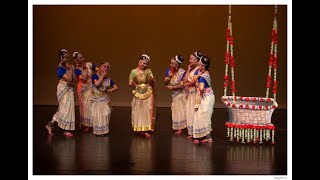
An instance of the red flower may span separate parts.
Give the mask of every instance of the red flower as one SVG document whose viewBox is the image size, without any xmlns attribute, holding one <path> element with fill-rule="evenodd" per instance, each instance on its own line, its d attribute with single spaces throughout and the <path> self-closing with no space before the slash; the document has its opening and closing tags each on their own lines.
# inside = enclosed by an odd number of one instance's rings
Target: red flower
<svg viewBox="0 0 320 180">
<path fill-rule="evenodd" d="M 230 56 L 230 64 L 233 69 L 234 66 L 234 62 L 235 64 L 234 57 L 232 56 Z"/>
<path fill-rule="evenodd" d="M 224 79 L 226 79 L 227 81 L 228 77 L 227 74 L 226 76 L 225 74 Z"/>
<path fill-rule="evenodd" d="M 255 109 L 255 105 L 252 105 L 252 109 Z"/>
<path fill-rule="evenodd" d="M 278 38 L 274 38 L 273 41 L 274 44 L 278 44 Z"/>
<path fill-rule="evenodd" d="M 266 85 L 267 88 L 270 88 L 271 86 L 270 82 L 269 84 L 268 82 Z"/>
<path fill-rule="evenodd" d="M 274 69 L 277 69 L 278 67 L 276 63 L 274 63 L 273 66 Z"/>
<path fill-rule="evenodd" d="M 228 38 L 226 39 L 230 41 L 230 43 L 231 45 L 231 41 L 233 41 L 234 40 L 232 36 L 231 36 Z"/>
<path fill-rule="evenodd" d="M 234 61 L 231 61 L 230 65 L 232 69 L 233 67 L 234 69 Z"/>
<path fill-rule="evenodd" d="M 226 82 L 224 82 L 224 87 L 227 87 L 228 85 L 228 83 Z"/>
<path fill-rule="evenodd" d="M 240 100 L 243 101 L 243 97 L 241 95 Z"/>
<path fill-rule="evenodd" d="M 247 96 L 245 99 L 248 103 L 249 99 Z"/>
<path fill-rule="evenodd" d="M 235 89 L 235 84 L 233 83 L 231 83 L 231 89 Z"/>
<path fill-rule="evenodd" d="M 249 109 L 249 105 L 246 105 L 246 109 Z"/>
<path fill-rule="evenodd" d="M 274 44 L 278 44 L 278 36 L 274 36 L 272 39 L 272 40 Z"/>
<path fill-rule="evenodd" d="M 278 57 L 276 56 L 274 56 L 274 61 L 277 61 L 278 59 Z"/>
<path fill-rule="evenodd" d="M 271 82 L 272 77 L 268 75 L 267 77 L 267 81 L 270 82 Z"/>
<path fill-rule="evenodd" d="M 274 61 L 272 60 L 274 60 L 272 56 L 270 57 L 269 58 L 269 63 L 272 62 Z"/>
<path fill-rule="evenodd" d="M 230 106 L 230 103 L 227 103 L 227 106 Z"/>
<path fill-rule="evenodd" d="M 271 102 L 270 98 L 268 98 L 266 102 L 268 103 Z"/>
<path fill-rule="evenodd" d="M 225 57 L 225 63 L 228 64 L 229 64 L 229 54 L 230 53 L 226 52 Z"/>
<path fill-rule="evenodd" d="M 264 102 L 264 99 L 262 98 L 261 97 L 260 102 Z"/>
<path fill-rule="evenodd" d="M 260 111 L 262 108 L 261 104 L 259 107 Z"/>
<path fill-rule="evenodd" d="M 243 105 L 241 105 L 238 107 L 243 108 Z"/>
<path fill-rule="evenodd" d="M 228 27 L 226 34 L 227 38 L 230 37 L 231 33 L 230 35 L 230 29 Z"/>
<path fill-rule="evenodd" d="M 232 108 L 235 108 L 237 106 L 234 104 L 232 104 Z"/>
<path fill-rule="evenodd" d="M 256 102 L 256 98 L 253 98 L 253 101 Z"/>
<path fill-rule="evenodd" d="M 271 52 L 269 55 L 270 58 L 274 56 Z"/>
<path fill-rule="evenodd" d="M 277 93 L 277 89 L 273 89 L 273 93 Z"/>
<path fill-rule="evenodd" d="M 272 124 L 270 125 L 268 125 L 268 129 L 273 130 L 275 130 L 275 126 Z"/>
</svg>

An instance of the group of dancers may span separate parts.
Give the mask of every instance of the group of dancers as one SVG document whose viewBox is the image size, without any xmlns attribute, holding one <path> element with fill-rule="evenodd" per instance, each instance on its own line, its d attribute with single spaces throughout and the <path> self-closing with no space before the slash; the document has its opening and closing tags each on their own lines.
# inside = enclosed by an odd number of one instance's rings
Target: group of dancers
<svg viewBox="0 0 320 180">
<path fill-rule="evenodd" d="M 80 124 L 83 131 L 88 132 L 92 126 L 93 132 L 96 136 L 106 136 L 109 132 L 109 126 L 111 115 L 111 106 L 109 94 L 118 90 L 116 83 L 110 78 L 108 73 L 111 67 L 108 62 L 103 62 L 99 67 L 90 62 L 85 61 L 83 54 L 80 52 L 73 52 L 72 57 L 76 64 L 75 68 L 69 61 L 69 52 L 65 49 L 59 50 L 59 62 L 57 70 L 57 74 L 59 81 L 57 88 L 57 96 L 59 104 L 58 110 L 53 116 L 52 120 L 47 123 L 46 128 L 48 131 L 49 135 L 53 135 L 55 121 L 59 127 L 64 130 L 64 135 L 71 138 L 75 129 L 75 103 L 74 91 L 75 86 L 80 112 Z M 184 60 L 181 55 L 177 55 L 170 60 L 170 65 L 165 74 L 164 83 L 168 89 L 172 91 L 171 95 L 172 97 L 171 109 L 172 113 L 172 127 L 176 135 L 182 135 L 183 129 L 187 129 L 188 134 L 187 138 L 192 138 L 195 144 L 204 143 L 209 143 L 213 142 L 211 134 L 212 129 L 211 124 L 211 119 L 214 107 L 215 99 L 211 79 L 209 72 L 210 61 L 209 57 L 203 55 L 199 50 L 190 55 L 188 68 L 187 71 L 180 67 Z M 138 61 L 138 66 L 131 70 L 129 77 L 129 85 L 132 89 L 133 98 L 131 104 L 131 123 L 134 132 L 147 138 L 151 137 L 155 128 L 156 112 L 156 98 L 155 79 L 151 69 L 147 68 L 151 58 L 146 54 L 142 54 Z"/>
</svg>

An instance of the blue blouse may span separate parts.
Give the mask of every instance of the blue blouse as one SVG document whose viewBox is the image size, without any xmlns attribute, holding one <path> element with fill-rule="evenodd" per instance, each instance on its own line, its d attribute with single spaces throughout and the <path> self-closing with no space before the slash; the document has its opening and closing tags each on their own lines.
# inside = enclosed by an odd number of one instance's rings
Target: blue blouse
<svg viewBox="0 0 320 180">
<path fill-rule="evenodd" d="M 203 87 L 206 88 L 210 87 L 207 82 L 206 79 L 200 76 L 198 80 L 199 83 L 204 83 L 205 86 Z"/>
<path fill-rule="evenodd" d="M 92 82 L 94 85 L 94 80 L 98 80 L 99 78 L 100 77 L 96 74 L 95 73 L 92 77 Z M 113 86 L 115 84 L 113 80 L 111 78 L 110 80 L 110 86 Z"/>
<path fill-rule="evenodd" d="M 59 66 L 57 70 L 57 75 L 60 80 L 66 72 L 66 69 L 60 66 Z"/>
</svg>

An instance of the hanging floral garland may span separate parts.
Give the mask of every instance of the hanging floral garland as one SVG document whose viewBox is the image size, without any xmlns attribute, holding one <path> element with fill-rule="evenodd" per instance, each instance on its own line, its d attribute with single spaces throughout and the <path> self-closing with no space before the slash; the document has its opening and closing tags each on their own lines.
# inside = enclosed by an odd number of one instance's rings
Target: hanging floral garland
<svg viewBox="0 0 320 180">
<path fill-rule="evenodd" d="M 225 63 L 224 86 L 224 95 L 222 98 L 222 100 L 227 107 L 232 109 L 255 110 L 264 110 L 264 112 L 268 112 L 265 110 L 272 110 L 278 107 L 276 100 L 277 88 L 278 83 L 277 80 L 277 63 L 278 59 L 277 54 L 278 37 L 277 26 L 277 6 L 275 6 L 274 19 L 273 18 L 272 38 L 271 47 L 269 59 L 269 64 L 266 87 L 266 98 L 258 97 L 248 97 L 236 96 L 236 84 L 234 72 L 235 70 L 235 62 L 233 53 L 233 49 L 234 39 L 232 33 L 231 10 L 231 5 L 229 5 L 228 27 L 226 33 L 226 39 L 227 43 L 225 57 Z M 271 144 L 275 144 L 274 138 L 275 132 L 275 127 L 272 123 L 266 124 L 246 124 L 240 123 L 226 122 L 225 125 L 227 128 L 227 137 L 231 139 L 229 140 L 244 143 L 249 143 L 251 142 L 255 144 L 258 143 L 260 144 L 264 141 L 268 142 L 271 138 Z M 228 72 L 229 64 L 231 71 L 231 88 L 232 96 L 227 96 L 227 90 L 229 83 L 229 79 Z M 273 70 L 273 98 L 269 98 L 269 89 L 271 88 L 272 80 L 272 68 Z M 251 110 L 246 112 L 251 113 Z"/>
<path fill-rule="evenodd" d="M 229 83 L 228 70 L 229 63 L 230 63 L 231 69 L 231 89 L 233 97 L 237 96 L 236 95 L 236 82 L 234 76 L 235 65 L 234 61 L 233 48 L 233 44 L 234 40 L 232 35 L 232 31 L 231 12 L 231 5 L 229 5 L 229 10 L 228 25 L 227 29 L 226 38 L 227 43 L 225 57 L 225 61 L 226 67 L 225 65 L 224 86 L 224 96 L 226 96 L 227 92 L 227 88 Z"/>
<path fill-rule="evenodd" d="M 277 6 L 275 6 L 274 18 L 273 22 L 272 35 L 271 48 L 269 58 L 269 69 L 267 78 L 266 89 L 267 87 L 266 94 L 266 98 L 270 97 L 269 96 L 269 88 L 270 90 L 272 79 L 271 81 L 272 66 L 273 68 L 273 96 L 274 98 L 272 99 L 276 100 L 277 88 L 278 83 L 277 80 L 277 63 L 278 59 L 277 54 L 278 38 L 277 25 Z"/>
</svg>

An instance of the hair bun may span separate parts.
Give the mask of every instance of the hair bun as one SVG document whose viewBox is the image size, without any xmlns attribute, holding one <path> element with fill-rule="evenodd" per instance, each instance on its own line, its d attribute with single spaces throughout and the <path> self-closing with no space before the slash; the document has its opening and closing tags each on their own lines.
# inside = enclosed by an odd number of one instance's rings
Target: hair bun
<svg viewBox="0 0 320 180">
<path fill-rule="evenodd" d="M 73 55 L 73 59 L 76 59 L 79 54 L 79 52 L 74 52 Z"/>
<path fill-rule="evenodd" d="M 181 55 L 176 55 L 174 59 L 175 59 L 175 62 L 176 60 L 179 64 L 183 63 L 184 59 Z"/>
</svg>

